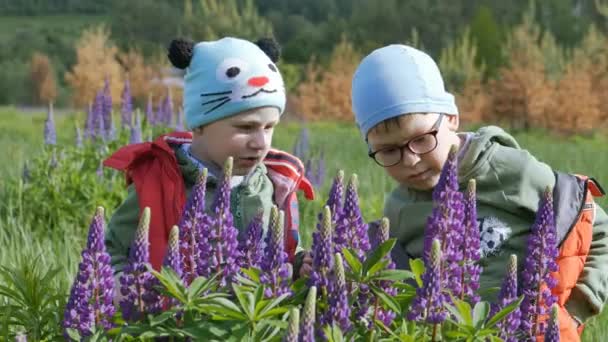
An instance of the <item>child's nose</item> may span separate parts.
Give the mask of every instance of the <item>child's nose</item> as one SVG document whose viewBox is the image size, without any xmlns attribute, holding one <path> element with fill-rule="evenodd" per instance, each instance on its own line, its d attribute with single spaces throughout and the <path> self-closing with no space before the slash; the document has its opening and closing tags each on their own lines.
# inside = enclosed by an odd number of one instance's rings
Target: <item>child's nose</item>
<svg viewBox="0 0 608 342">
<path fill-rule="evenodd" d="M 411 152 L 406 149 L 401 153 L 403 153 L 402 158 L 402 164 L 405 166 L 410 167 L 416 165 L 416 164 L 420 159 L 420 157 L 416 154 Z"/>
<path fill-rule="evenodd" d="M 257 87 L 261 87 L 263 86 L 269 82 L 269 80 L 267 77 L 263 76 L 258 76 L 260 77 L 253 77 L 248 80 L 248 84 L 251 86 Z"/>
</svg>

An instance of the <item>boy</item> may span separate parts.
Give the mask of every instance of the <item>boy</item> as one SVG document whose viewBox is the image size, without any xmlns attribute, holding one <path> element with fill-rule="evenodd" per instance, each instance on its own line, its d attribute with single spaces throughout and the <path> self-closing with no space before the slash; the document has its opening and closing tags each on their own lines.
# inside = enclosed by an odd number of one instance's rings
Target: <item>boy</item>
<svg viewBox="0 0 608 342">
<path fill-rule="evenodd" d="M 302 163 L 296 158 L 284 152 L 271 149 L 273 132 L 283 112 L 286 100 L 283 80 L 275 64 L 278 59 L 278 47 L 273 40 L 263 39 L 256 43 L 234 38 L 225 38 L 217 41 L 197 43 L 179 39 L 171 42 L 168 56 L 174 67 L 187 70 L 184 80 L 184 107 L 186 123 L 192 133 L 174 133 L 159 137 L 156 141 L 126 146 L 122 148 L 104 162 L 105 166 L 125 171 L 129 185 L 127 198 L 117 209 L 109 222 L 105 240 L 116 277 L 124 269 L 142 208 L 151 208 L 150 239 L 150 260 L 153 267 L 159 270 L 167 247 L 169 231 L 180 219 L 187 197 L 203 168 L 208 168 L 206 207 L 209 212 L 222 172 L 222 166 L 229 156 L 234 157 L 231 199 L 231 209 L 237 229 L 243 231 L 259 210 L 263 209 L 264 226 L 266 231 L 272 204 L 285 211 L 286 251 L 292 264 L 295 258 L 307 265 L 294 268 L 294 274 L 309 272 L 311 260 L 309 256 L 302 253 L 295 257 L 298 247 L 298 211 L 296 191 L 302 189 L 309 200 L 314 196 L 312 187 L 304 175 Z"/>
<path fill-rule="evenodd" d="M 509 256 L 516 253 L 520 261 L 524 260 L 527 238 L 537 210 L 540 197 L 546 187 L 556 187 L 554 192 L 558 229 L 562 233 L 559 266 L 558 302 L 562 307 L 560 311 L 560 325 L 562 341 L 578 341 L 583 323 L 591 316 L 601 312 L 608 293 L 608 218 L 604 211 L 589 199 L 581 211 L 569 211 L 574 220 L 587 218 L 588 231 L 576 230 L 562 220 L 567 211 L 559 205 L 563 203 L 571 209 L 580 203 L 566 199 L 577 190 L 582 204 L 585 198 L 587 186 L 599 197 L 601 188 L 593 181 L 580 181 L 575 177 L 563 174 L 555 174 L 549 166 L 539 161 L 518 145 L 514 138 L 498 127 L 484 127 L 473 133 L 457 132 L 459 124 L 458 110 L 452 95 L 445 91 L 440 71 L 431 57 L 421 51 L 405 45 L 391 45 L 379 49 L 364 58 L 355 73 L 352 82 L 352 104 L 357 124 L 369 147 L 370 155 L 399 185 L 386 200 L 384 213 L 390 220 L 392 236 L 399 240 L 395 248 L 396 263 L 402 268 L 407 267 L 407 259 L 422 257 L 424 230 L 433 205 L 431 195 L 452 145 L 458 146 L 459 182 L 462 191 L 471 178 L 477 181 L 477 204 L 482 246 L 482 265 L 484 269 L 481 279 L 482 287 L 499 287 L 505 274 Z M 578 246 L 573 252 L 564 246 Z"/>
</svg>

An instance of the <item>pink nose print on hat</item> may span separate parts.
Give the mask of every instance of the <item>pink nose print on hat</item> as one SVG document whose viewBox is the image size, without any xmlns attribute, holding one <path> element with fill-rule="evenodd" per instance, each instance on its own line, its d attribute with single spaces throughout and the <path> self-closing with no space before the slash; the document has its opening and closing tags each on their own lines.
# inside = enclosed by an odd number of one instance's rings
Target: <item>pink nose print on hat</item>
<svg viewBox="0 0 608 342">
<path fill-rule="evenodd" d="M 259 76 L 261 77 L 253 77 L 248 80 L 248 84 L 251 86 L 257 87 L 261 87 L 263 86 L 269 82 L 269 80 L 268 78 L 264 76 Z"/>
</svg>

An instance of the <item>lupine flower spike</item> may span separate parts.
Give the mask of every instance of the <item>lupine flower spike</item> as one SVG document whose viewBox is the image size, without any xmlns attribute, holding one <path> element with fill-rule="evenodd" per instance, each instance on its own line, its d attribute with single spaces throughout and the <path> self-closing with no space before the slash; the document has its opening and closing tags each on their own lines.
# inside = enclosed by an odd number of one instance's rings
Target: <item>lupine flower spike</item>
<svg viewBox="0 0 608 342">
<path fill-rule="evenodd" d="M 215 208 L 212 220 L 211 230 L 209 233 L 209 239 L 213 248 L 213 255 L 211 256 L 210 265 L 212 272 L 221 272 L 220 286 L 224 287 L 229 285 L 237 274 L 240 268 L 238 261 L 239 257 L 237 236 L 238 231 L 233 222 L 233 216 L 230 210 L 230 198 L 231 194 L 230 181 L 232 176 L 233 158 L 229 157 L 226 161 L 224 167 L 224 175 L 219 185 L 212 207 Z"/>
<path fill-rule="evenodd" d="M 313 264 L 313 268 L 310 279 L 310 285 L 319 288 L 325 297 L 327 295 L 329 284 L 330 286 L 329 277 L 330 271 L 332 270 L 334 261 L 333 258 L 332 235 L 331 212 L 329 206 L 324 206 L 322 221 L 319 230 L 313 233 L 313 245 L 312 250 Z"/>
<path fill-rule="evenodd" d="M 298 308 L 292 308 L 290 311 L 288 327 L 287 332 L 283 339 L 283 342 L 299 342 L 298 338 L 299 336 L 300 312 Z"/>
<path fill-rule="evenodd" d="M 464 219 L 464 234 L 462 247 L 463 255 L 463 259 L 462 278 L 461 283 L 463 287 L 459 297 L 464 300 L 466 296 L 473 305 L 479 301 L 479 295 L 476 294 L 479 287 L 479 278 L 482 271 L 481 267 L 478 263 L 480 259 L 480 233 L 477 219 L 476 196 L 476 183 L 473 178 L 469 183 L 464 199 L 464 208 L 465 212 Z"/>
<path fill-rule="evenodd" d="M 131 246 L 128 261 L 122 275 L 119 280 L 121 285 L 120 291 L 123 298 L 120 303 L 124 318 L 128 321 L 139 321 L 148 313 L 154 313 L 160 309 L 157 305 L 160 303 L 157 292 L 152 290 L 152 285 L 154 277 L 148 270 L 146 266 L 149 262 L 149 239 L 148 241 L 150 218 L 150 210 L 147 206 L 142 212 L 139 224 L 137 228 L 135 238 Z"/>
<path fill-rule="evenodd" d="M 550 189 L 546 189 L 540 200 L 535 222 L 531 228 L 531 232 L 528 238 L 527 252 L 522 275 L 522 290 L 524 297 L 521 307 L 522 316 L 521 321 L 521 326 L 524 336 L 531 339 L 545 331 L 546 325 L 538 320 L 541 316 L 549 314 L 549 309 L 556 301 L 556 297 L 550 293 L 557 283 L 556 279 L 552 277 L 551 272 L 555 272 L 559 269 L 555 261 L 558 255 L 552 193 Z"/>
<path fill-rule="evenodd" d="M 239 241 L 240 263 L 241 267 L 251 267 L 260 268 L 261 263 L 264 253 L 262 237 L 263 235 L 263 217 L 264 211 L 260 209 L 256 216 L 252 219 L 247 228 L 242 239 Z"/>
<path fill-rule="evenodd" d="M 316 310 L 316 304 L 317 288 L 313 286 L 309 288 L 309 289 L 303 311 L 301 327 L 300 332 L 300 342 L 315 342 L 315 332 Z"/>
<path fill-rule="evenodd" d="M 64 315 L 63 327 L 65 332 L 64 337 L 69 340 L 67 329 L 73 329 L 82 336 L 89 336 L 94 328 L 107 330 L 112 327 L 111 319 L 115 311 L 113 304 L 114 284 L 110 262 L 110 257 L 105 248 L 104 239 L 104 211 L 103 207 L 98 207 L 90 225 L 86 247 L 83 251 L 76 278 L 72 286 Z"/>
<path fill-rule="evenodd" d="M 518 299 L 517 259 L 517 255 L 511 255 L 507 269 L 507 273 L 498 296 L 497 302 L 491 306 L 490 317 L 506 307 Z M 516 332 L 520 324 L 520 320 L 521 314 L 519 306 L 501 321 L 497 323 L 500 337 L 506 342 L 517 342 Z"/>
<path fill-rule="evenodd" d="M 425 264 L 426 268 L 422 278 L 423 286 L 416 291 L 416 296 L 412 302 L 410 311 L 407 319 L 419 322 L 425 322 L 431 324 L 437 324 L 443 322 L 447 317 L 447 313 L 444 307 L 446 296 L 442 291 L 441 285 L 444 274 L 441 268 L 442 252 L 439 240 L 435 239 L 432 244 L 430 257 Z"/>
<path fill-rule="evenodd" d="M 358 183 L 358 178 L 356 174 L 353 174 L 350 179 L 346 191 L 344 205 L 342 210 L 338 217 L 335 228 L 335 234 L 333 238 L 334 244 L 334 252 L 342 252 L 343 247 L 348 247 L 354 250 L 362 261 L 365 255 L 371 249 L 368 233 L 368 226 L 363 219 L 359 205 L 359 200 L 357 191 Z"/>
<path fill-rule="evenodd" d="M 289 284 L 292 274 L 291 265 L 287 261 L 287 254 L 284 250 L 284 232 L 283 228 L 284 216 L 283 212 L 278 210 L 277 206 L 273 206 L 271 210 L 269 229 L 265 240 L 264 257 L 261 263 L 262 273 L 260 277 L 260 282 L 266 286 L 265 293 L 266 298 L 277 297 L 290 292 Z"/>
<path fill-rule="evenodd" d="M 44 140 L 46 145 L 56 145 L 57 141 L 55 123 L 54 121 L 53 104 L 49 103 L 47 114 L 47 117 L 45 122 L 44 133 Z"/>
</svg>

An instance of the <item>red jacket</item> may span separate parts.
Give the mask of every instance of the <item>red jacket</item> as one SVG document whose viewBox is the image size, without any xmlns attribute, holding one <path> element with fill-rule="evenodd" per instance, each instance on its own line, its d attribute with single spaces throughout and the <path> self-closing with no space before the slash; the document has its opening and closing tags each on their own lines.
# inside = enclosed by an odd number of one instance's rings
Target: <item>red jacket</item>
<svg viewBox="0 0 608 342">
<path fill-rule="evenodd" d="M 151 212 L 150 231 L 149 235 L 150 247 L 150 263 L 157 271 L 161 266 L 167 248 L 169 232 L 173 226 L 179 223 L 186 201 L 186 190 L 174 151 L 170 144 L 192 143 L 192 134 L 188 132 L 176 132 L 158 137 L 154 142 L 150 142 L 128 145 L 120 149 L 102 163 L 102 165 L 126 172 L 127 185 L 134 183 L 138 196 L 140 208 L 150 207 Z M 274 203 L 285 212 L 285 248 L 292 263 L 298 242 L 298 208 L 296 190 L 303 190 L 306 198 L 310 200 L 314 199 L 314 191 L 312 185 L 304 176 L 304 166 L 299 159 L 285 152 L 271 149 L 264 161 L 268 169 L 268 175 L 274 186 Z"/>
</svg>

